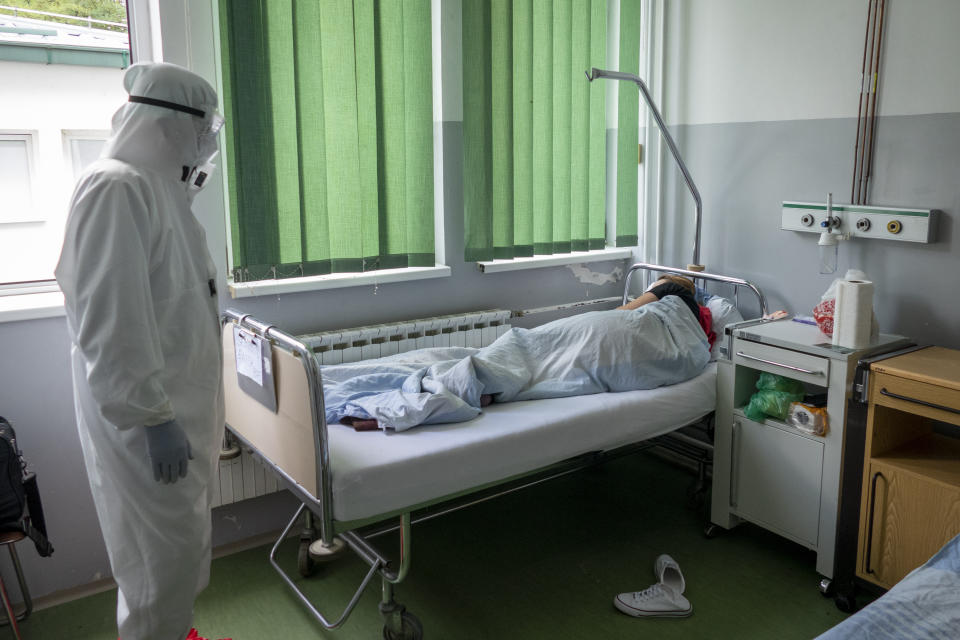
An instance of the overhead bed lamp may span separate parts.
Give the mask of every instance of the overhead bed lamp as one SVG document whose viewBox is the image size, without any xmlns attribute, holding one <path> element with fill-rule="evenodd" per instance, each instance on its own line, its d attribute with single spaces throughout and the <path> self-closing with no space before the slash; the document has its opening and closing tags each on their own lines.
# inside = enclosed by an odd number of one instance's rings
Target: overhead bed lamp
<svg viewBox="0 0 960 640">
<path fill-rule="evenodd" d="M 700 262 L 701 227 L 702 219 L 702 201 L 698 190 L 678 150 L 675 142 L 667 129 L 659 110 L 654 103 L 644 82 L 639 76 L 629 73 L 592 68 L 592 70 L 586 72 L 587 79 L 591 82 L 596 79 L 606 78 L 611 79 L 629 81 L 636 84 L 674 158 L 683 175 L 689 190 L 696 204 L 696 229 L 692 263 L 687 266 L 688 271 L 700 272 L 704 270 L 704 266 Z"/>
</svg>

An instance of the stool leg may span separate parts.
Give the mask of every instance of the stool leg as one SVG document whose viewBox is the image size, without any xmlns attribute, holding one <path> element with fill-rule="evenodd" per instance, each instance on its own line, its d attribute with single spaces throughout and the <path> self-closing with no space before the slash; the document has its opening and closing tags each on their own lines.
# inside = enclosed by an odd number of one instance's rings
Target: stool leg
<svg viewBox="0 0 960 640">
<path fill-rule="evenodd" d="M 0 597 L 2 600 L 5 611 L 12 629 L 17 640 L 22 640 L 17 623 L 17 618 L 15 614 L 2 578 L 0 578 Z"/>
<path fill-rule="evenodd" d="M 8 548 L 18 581 L 19 586 L 23 600 L 24 608 L 22 612 L 16 616 L 19 621 L 25 620 L 32 612 L 32 600 L 25 580 L 25 576 L 20 563 L 14 544 L 9 544 Z"/>
</svg>

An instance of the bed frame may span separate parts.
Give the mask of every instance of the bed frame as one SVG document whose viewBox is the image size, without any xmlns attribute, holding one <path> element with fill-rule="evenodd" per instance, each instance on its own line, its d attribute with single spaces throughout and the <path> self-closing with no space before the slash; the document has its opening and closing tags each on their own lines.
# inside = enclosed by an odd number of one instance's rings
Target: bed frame
<svg viewBox="0 0 960 640">
<path fill-rule="evenodd" d="M 222 315 L 227 434 L 263 462 L 300 501 L 300 505 L 270 551 L 269 562 L 316 620 L 327 629 L 335 629 L 345 622 L 371 580 L 379 573 L 382 583 L 382 600 L 379 608 L 385 620 L 384 639 L 421 639 L 423 630 L 418 620 L 394 600 L 394 586 L 404 579 L 410 567 L 411 524 L 538 484 L 606 460 L 658 445 L 695 458 L 699 466 L 699 483 L 703 489 L 712 446 L 708 441 L 681 434 L 670 434 L 601 452 L 593 452 L 534 469 L 453 496 L 445 495 L 396 511 L 357 521 L 341 522 L 334 518 L 330 445 L 326 422 L 320 370 L 315 353 L 320 345 L 316 339 L 301 339 L 240 312 L 229 310 Z M 349 548 L 370 567 L 340 616 L 324 616 L 277 562 L 278 549 L 303 516 L 298 564 L 301 575 L 309 576 L 315 559 L 332 557 Z M 275 390 L 275 411 L 239 386 L 233 326 L 260 342 L 272 381 L 264 382 Z M 657 272 L 684 275 L 704 286 L 718 284 L 731 286 L 737 306 L 740 288 L 750 290 L 758 301 L 760 314 L 767 313 L 766 300 L 760 290 L 747 280 L 638 262 L 628 270 L 622 298 L 610 298 L 594 302 L 627 302 L 633 276 L 639 272 L 649 281 Z M 394 564 L 371 543 L 372 538 L 400 529 L 399 564 Z M 584 305 L 577 303 L 532 311 L 557 310 Z M 528 315 L 531 311 L 514 311 L 510 316 Z"/>
</svg>

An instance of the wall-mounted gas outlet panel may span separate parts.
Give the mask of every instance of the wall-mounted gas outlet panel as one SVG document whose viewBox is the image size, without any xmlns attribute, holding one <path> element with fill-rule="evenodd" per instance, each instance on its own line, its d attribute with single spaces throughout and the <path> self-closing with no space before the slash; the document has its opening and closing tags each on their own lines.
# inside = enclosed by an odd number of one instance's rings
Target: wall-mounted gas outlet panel
<svg viewBox="0 0 960 640">
<path fill-rule="evenodd" d="M 873 238 L 921 243 L 930 243 L 933 239 L 933 224 L 935 210 L 841 204 L 832 206 L 832 215 L 835 219 L 832 234 L 848 234 L 852 238 Z M 828 229 L 823 225 L 827 220 L 827 203 L 818 203 L 783 201 L 781 229 L 820 233 Z"/>
</svg>

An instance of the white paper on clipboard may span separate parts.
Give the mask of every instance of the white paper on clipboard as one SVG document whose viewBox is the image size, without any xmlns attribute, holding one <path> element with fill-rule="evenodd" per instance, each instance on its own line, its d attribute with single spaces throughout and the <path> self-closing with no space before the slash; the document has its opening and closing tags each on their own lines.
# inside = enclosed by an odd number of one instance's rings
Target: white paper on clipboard
<svg viewBox="0 0 960 640">
<path fill-rule="evenodd" d="M 241 390 L 270 410 L 276 413 L 278 408 L 275 379 L 273 373 L 272 359 L 273 355 L 271 341 L 234 326 L 234 339 L 237 380 L 238 385 Z"/>
<path fill-rule="evenodd" d="M 261 339 L 254 335 L 242 331 L 234 325 L 234 337 L 236 360 L 236 369 L 238 373 L 250 379 L 259 386 L 263 386 L 264 370 L 262 355 Z"/>
</svg>

